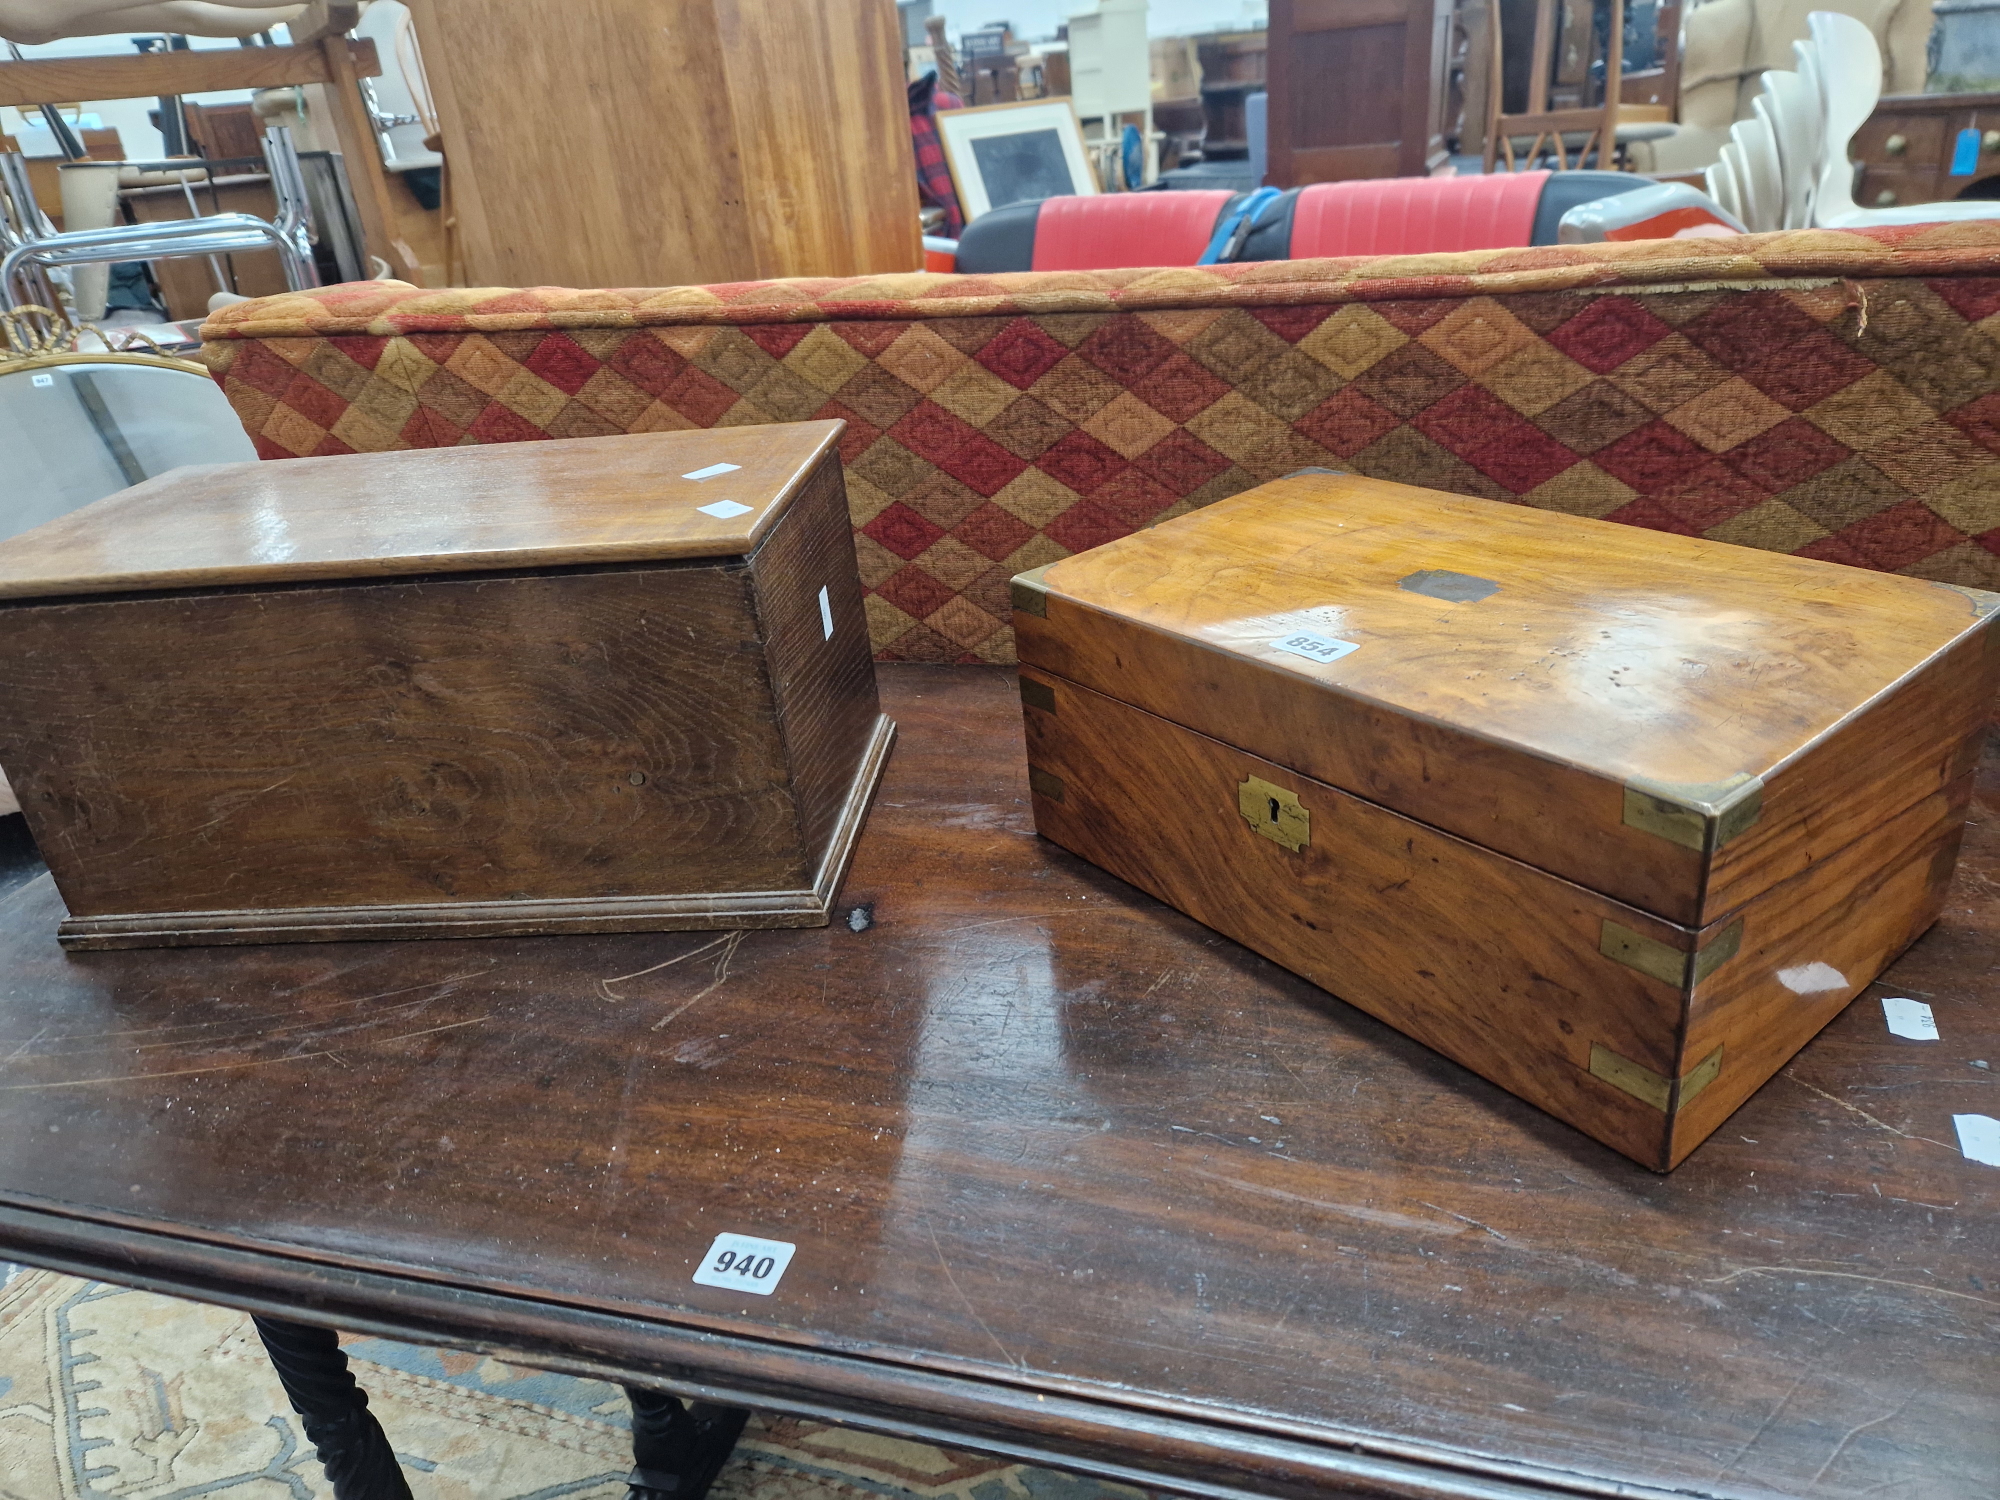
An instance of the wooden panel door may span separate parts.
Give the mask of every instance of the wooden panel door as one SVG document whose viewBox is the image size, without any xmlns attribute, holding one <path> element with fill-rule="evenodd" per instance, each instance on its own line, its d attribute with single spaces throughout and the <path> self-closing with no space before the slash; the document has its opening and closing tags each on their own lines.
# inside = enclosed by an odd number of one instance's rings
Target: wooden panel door
<svg viewBox="0 0 2000 1500">
<path fill-rule="evenodd" d="M 1268 183 L 1287 187 L 1321 181 L 1426 175 L 1446 159 L 1442 132 L 1451 0 L 1270 0 Z"/>
</svg>

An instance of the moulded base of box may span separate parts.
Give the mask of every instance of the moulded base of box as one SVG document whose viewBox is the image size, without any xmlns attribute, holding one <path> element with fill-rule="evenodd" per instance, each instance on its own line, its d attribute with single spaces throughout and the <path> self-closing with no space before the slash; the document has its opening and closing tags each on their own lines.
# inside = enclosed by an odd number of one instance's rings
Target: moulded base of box
<svg viewBox="0 0 2000 1500">
<path fill-rule="evenodd" d="M 886 716 L 878 716 L 812 885 L 796 890 L 703 892 L 648 896 L 146 913 L 69 917 L 58 928 L 58 942 L 67 951 L 293 942 L 431 939 L 687 930 L 769 929 L 826 925 L 895 739 L 895 724 Z"/>
</svg>

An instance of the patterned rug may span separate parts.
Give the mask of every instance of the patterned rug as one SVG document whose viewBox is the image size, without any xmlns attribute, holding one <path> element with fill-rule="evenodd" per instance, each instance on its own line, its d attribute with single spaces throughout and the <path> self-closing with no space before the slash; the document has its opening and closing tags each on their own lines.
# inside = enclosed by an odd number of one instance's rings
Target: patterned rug
<svg viewBox="0 0 2000 1500">
<path fill-rule="evenodd" d="M 282 1395 L 247 1315 L 50 1273 L 0 1267 L 0 1500 L 326 1500 L 332 1494 Z M 344 1346 L 420 1500 L 622 1500 L 631 1460 L 628 1407 L 613 1385 L 541 1372 L 500 1359 L 356 1337 Z M 719 1500 L 821 1500 L 913 1496 L 957 1500 L 1142 1500 L 1142 1492 L 1098 1481 L 811 1421 L 755 1416 L 712 1493 Z"/>
</svg>

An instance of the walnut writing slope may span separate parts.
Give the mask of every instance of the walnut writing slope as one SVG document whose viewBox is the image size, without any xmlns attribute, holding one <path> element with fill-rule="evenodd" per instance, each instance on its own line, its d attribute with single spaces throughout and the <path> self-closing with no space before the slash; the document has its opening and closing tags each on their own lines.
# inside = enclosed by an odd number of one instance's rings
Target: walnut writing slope
<svg viewBox="0 0 2000 1500">
<path fill-rule="evenodd" d="M 807 925 L 825 922 L 894 734 L 877 701 L 836 442 L 840 422 L 811 423 L 180 468 L 0 545 L 0 757 L 71 914 L 60 933 L 69 947 Z"/>
<path fill-rule="evenodd" d="M 1992 594 L 1332 473 L 1307 471 L 1020 577 L 1014 588 L 1034 807 L 1041 832 L 1653 1168 L 1676 1165 L 1935 920 L 1956 858 L 1975 757 L 1996 691 Z"/>
</svg>

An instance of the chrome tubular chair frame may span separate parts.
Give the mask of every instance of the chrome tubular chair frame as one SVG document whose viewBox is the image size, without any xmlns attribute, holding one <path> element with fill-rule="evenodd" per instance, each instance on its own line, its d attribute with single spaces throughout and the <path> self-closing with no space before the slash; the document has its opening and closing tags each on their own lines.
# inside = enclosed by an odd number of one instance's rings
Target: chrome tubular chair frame
<svg viewBox="0 0 2000 1500">
<path fill-rule="evenodd" d="M 0 263 L 0 295 L 14 303 L 47 302 L 46 271 L 61 266 L 199 256 L 276 249 L 289 287 L 298 291 L 320 284 L 311 253 L 313 227 L 304 182 L 288 130 L 274 126 L 265 131 L 264 154 L 279 212 L 276 223 L 239 213 L 214 214 L 185 220 L 62 233 L 50 232 L 34 198 L 22 157 L 0 154 L 0 189 L 11 202 L 12 214 L 0 214 L 0 244 L 6 248 Z"/>
</svg>

